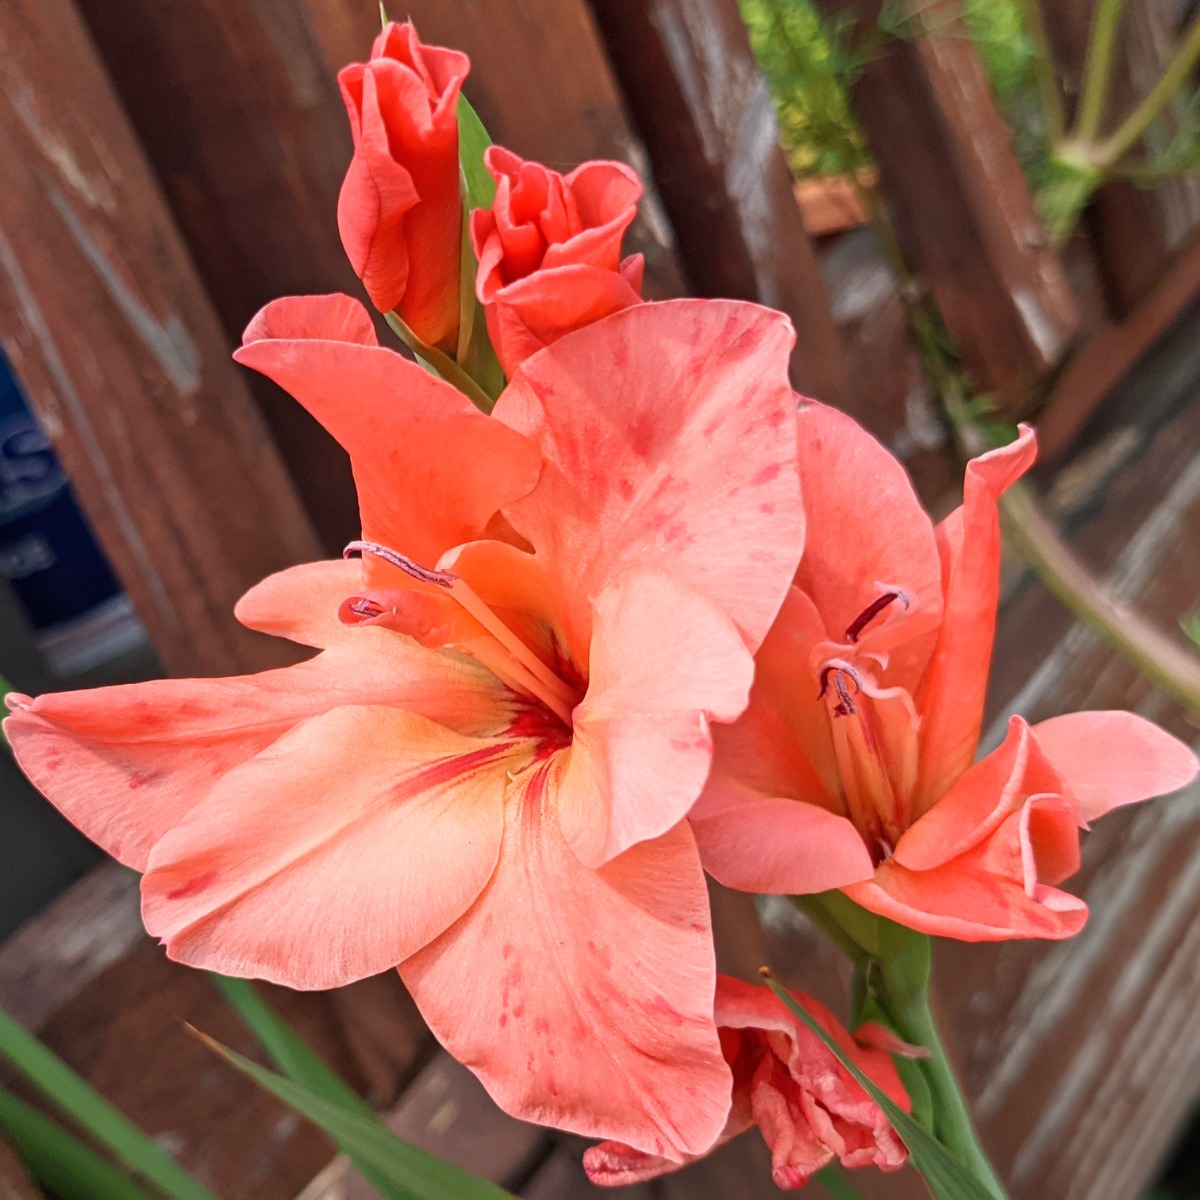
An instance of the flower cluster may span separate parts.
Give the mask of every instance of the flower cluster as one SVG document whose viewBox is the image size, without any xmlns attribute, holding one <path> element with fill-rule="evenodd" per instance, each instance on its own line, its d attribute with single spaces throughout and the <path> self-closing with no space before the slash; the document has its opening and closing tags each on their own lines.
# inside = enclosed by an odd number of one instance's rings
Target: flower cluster
<svg viewBox="0 0 1200 1200">
<path fill-rule="evenodd" d="M 236 359 L 287 389 L 350 453 L 362 521 L 345 559 L 297 566 L 262 581 L 237 606 L 240 622 L 316 651 L 297 666 L 234 679 L 173 680 L 11 700 L 5 730 L 26 773 L 65 815 L 116 858 L 142 873 L 143 920 L 175 960 L 225 973 L 323 989 L 397 967 L 437 1037 L 512 1114 L 604 1139 L 586 1159 L 594 1180 L 620 1184 L 670 1170 L 755 1124 L 771 1146 L 777 1184 L 795 1188 L 828 1162 L 898 1168 L 906 1152 L 877 1107 L 818 1038 L 765 989 L 717 977 L 704 872 L 740 890 L 809 893 L 841 888 L 861 906 L 918 930 L 968 939 L 1069 936 L 1084 922 L 1084 904 L 1056 887 L 1078 867 L 1080 830 L 1108 809 L 1185 785 L 1198 769 L 1188 748 L 1130 713 L 1072 714 L 1031 727 L 1015 716 L 1005 743 L 975 764 L 999 592 L 998 495 L 1034 461 L 1033 432 L 969 465 L 962 508 L 934 527 L 897 462 L 847 416 L 793 394 L 786 376 L 793 332 L 779 313 L 727 300 L 641 302 L 641 257 L 621 257 L 641 186 L 626 166 L 591 162 L 564 176 L 495 146 L 486 153 L 496 202 L 466 215 L 478 271 L 462 280 L 464 212 L 456 112 L 468 64 L 460 53 L 422 46 L 410 25 L 387 25 L 367 62 L 340 75 L 356 146 L 337 214 L 346 250 L 376 308 L 395 315 L 424 345 L 455 353 L 465 293 L 477 300 L 508 384 L 487 416 L 457 389 L 378 341 L 371 314 L 349 296 L 296 297 L 269 304 L 250 324 Z M 813 1001 L 801 1001 L 817 1022 L 888 1095 L 907 1104 L 882 1030 L 867 1025 L 853 1037 Z"/>
</svg>

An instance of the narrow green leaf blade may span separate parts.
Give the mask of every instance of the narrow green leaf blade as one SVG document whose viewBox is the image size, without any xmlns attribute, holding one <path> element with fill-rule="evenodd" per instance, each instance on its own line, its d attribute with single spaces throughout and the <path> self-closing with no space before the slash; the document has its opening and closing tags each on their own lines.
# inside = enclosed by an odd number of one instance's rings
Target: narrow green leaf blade
<svg viewBox="0 0 1200 1200">
<path fill-rule="evenodd" d="M 459 153 L 465 185 L 465 207 L 468 211 L 477 208 L 490 208 L 495 198 L 496 184 L 483 162 L 484 152 L 492 143 L 485 127 L 466 97 L 460 94 L 457 109 L 457 116 L 459 132 Z"/>
<path fill-rule="evenodd" d="M 143 1189 L 130 1177 L 106 1161 L 78 1139 L 41 1113 L 5 1089 L 0 1088 L 0 1127 L 33 1180 L 39 1187 L 65 1197 L 85 1197 L 89 1200 L 154 1200 L 151 1194 Z"/>
<path fill-rule="evenodd" d="M 212 1193 L 182 1168 L 152 1140 L 52 1052 L 4 1011 L 0 1009 L 0 1057 L 8 1060 L 57 1108 L 76 1122 L 120 1161 L 158 1188 L 171 1200 L 216 1200 Z"/>
<path fill-rule="evenodd" d="M 396 1137 L 376 1120 L 347 1110 L 300 1085 L 258 1065 L 198 1032 L 202 1040 L 239 1070 L 329 1134 L 361 1169 L 368 1168 L 389 1184 L 389 1195 L 400 1200 L 513 1200 L 511 1194 Z"/>
<path fill-rule="evenodd" d="M 996 1200 L 991 1191 L 978 1181 L 956 1157 L 912 1117 L 897 1105 L 866 1075 L 850 1060 L 817 1022 L 773 979 L 767 978 L 766 983 L 785 1004 L 829 1049 L 842 1065 L 879 1106 L 908 1148 L 912 1164 L 924 1177 L 938 1200 Z"/>
<path fill-rule="evenodd" d="M 829 1166 L 816 1175 L 815 1179 L 825 1190 L 832 1200 L 864 1200 L 861 1194 L 836 1166 Z"/>
<path fill-rule="evenodd" d="M 365 1101 L 352 1090 L 264 1000 L 251 981 L 214 975 L 212 980 L 263 1047 L 276 1066 L 290 1079 L 326 1100 L 374 1122 L 378 1121 L 377 1115 Z M 361 1166 L 362 1173 L 382 1196 L 407 1200 L 407 1196 L 390 1187 L 388 1181 L 367 1166 Z"/>
<path fill-rule="evenodd" d="M 282 1073 L 313 1093 L 346 1109 L 375 1119 L 374 1111 L 278 1014 L 265 1000 L 250 981 L 213 974 L 212 980 Z"/>
</svg>

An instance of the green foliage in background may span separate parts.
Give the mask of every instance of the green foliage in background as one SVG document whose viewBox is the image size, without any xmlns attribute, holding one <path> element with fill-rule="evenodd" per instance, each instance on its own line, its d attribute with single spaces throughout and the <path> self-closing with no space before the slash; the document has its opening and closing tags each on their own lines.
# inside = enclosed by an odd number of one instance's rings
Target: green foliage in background
<svg viewBox="0 0 1200 1200">
<path fill-rule="evenodd" d="M 852 40 L 849 20 L 824 15 L 814 0 L 740 0 L 753 50 L 772 88 L 784 146 L 793 171 L 799 176 L 855 173 L 870 163 L 864 139 L 850 110 L 846 90 L 887 38 L 913 37 L 920 29 L 911 9 L 894 0 L 884 3 L 878 27 L 869 37 Z M 963 0 L 966 22 L 1014 135 L 1017 153 L 1030 173 L 1036 177 L 1046 156 L 1046 134 L 1040 108 L 1034 64 L 1034 46 L 1025 29 L 1021 0 Z M 959 36 L 948 29 L 944 36 Z"/>
</svg>

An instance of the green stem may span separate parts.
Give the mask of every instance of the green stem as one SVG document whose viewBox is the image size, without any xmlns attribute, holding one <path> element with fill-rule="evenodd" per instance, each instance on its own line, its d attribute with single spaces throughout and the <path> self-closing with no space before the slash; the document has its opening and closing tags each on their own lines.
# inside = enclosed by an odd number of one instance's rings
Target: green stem
<svg viewBox="0 0 1200 1200">
<path fill-rule="evenodd" d="M 1152 89 L 1115 131 L 1097 147 L 1095 160 L 1101 168 L 1109 168 L 1134 146 L 1189 76 L 1200 58 L 1200 13 L 1192 21 L 1176 54 Z"/>
<path fill-rule="evenodd" d="M 1084 70 L 1084 76 L 1074 135 L 1078 141 L 1092 143 L 1099 133 L 1104 111 L 1115 53 L 1117 32 L 1124 0 L 1099 0 L 1092 23 Z"/>
<path fill-rule="evenodd" d="M 464 394 L 485 414 L 490 414 L 495 402 L 467 373 L 455 360 L 441 350 L 422 341 L 393 311 L 384 317 L 392 329 L 415 355 L 445 381 L 453 385 Z"/>
<path fill-rule="evenodd" d="M 928 986 L 914 988 L 907 982 L 911 971 L 896 972 L 896 959 L 877 959 L 879 978 L 876 995 L 895 1033 L 911 1044 L 925 1047 L 930 1054 L 919 1062 L 931 1092 L 934 1117 L 934 1135 L 999 1199 L 1007 1194 L 981 1143 L 965 1098 L 940 1036 L 930 1003 Z M 922 937 L 924 955 L 930 955 L 930 939 Z"/>
<path fill-rule="evenodd" d="M 1187 710 L 1194 719 L 1200 721 L 1200 658 L 1145 620 L 1137 611 L 1118 602 L 1078 559 L 1043 512 L 1025 483 L 1017 483 L 1000 499 L 1000 509 L 1010 541 L 1049 590 L 1089 629 L 1136 668 L 1144 677 Z"/>
<path fill-rule="evenodd" d="M 1021 0 L 1027 28 L 1034 47 L 1034 69 L 1043 111 L 1046 120 L 1047 134 L 1052 144 L 1060 139 L 1065 129 L 1065 118 L 1054 63 L 1041 6 L 1041 0 Z"/>
</svg>

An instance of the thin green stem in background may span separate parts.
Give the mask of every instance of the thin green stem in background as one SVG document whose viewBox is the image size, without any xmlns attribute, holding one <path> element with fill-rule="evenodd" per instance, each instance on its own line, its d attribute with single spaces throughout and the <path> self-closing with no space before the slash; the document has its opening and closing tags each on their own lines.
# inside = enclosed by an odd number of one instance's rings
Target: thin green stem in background
<svg viewBox="0 0 1200 1200">
<path fill-rule="evenodd" d="M 1052 143 L 1058 141 L 1065 132 L 1065 116 L 1052 54 L 1040 0 L 1022 0 L 1022 10 L 1033 47 L 1033 67 L 1046 126 L 1046 133 Z"/>
<path fill-rule="evenodd" d="M 6 1013 L 0 1010 L 0 1058 L 6 1059 L 19 1071 L 58 1109 L 73 1120 L 139 1176 L 154 1184 L 171 1200 L 216 1200 L 212 1193 L 181 1167 L 152 1140 L 43 1044 Z"/>
<path fill-rule="evenodd" d="M 1099 0 L 1093 18 L 1085 62 L 1083 80 L 1074 133 L 1075 139 L 1087 143 L 1094 142 L 1100 131 L 1108 95 L 1116 47 L 1117 34 L 1124 0 Z"/>
<path fill-rule="evenodd" d="M 1200 59 L 1200 13 L 1193 18 L 1174 57 L 1149 93 L 1122 122 L 1115 132 L 1103 141 L 1097 149 L 1096 161 L 1102 168 L 1109 168 L 1116 164 L 1137 142 L 1188 78 Z"/>
</svg>

